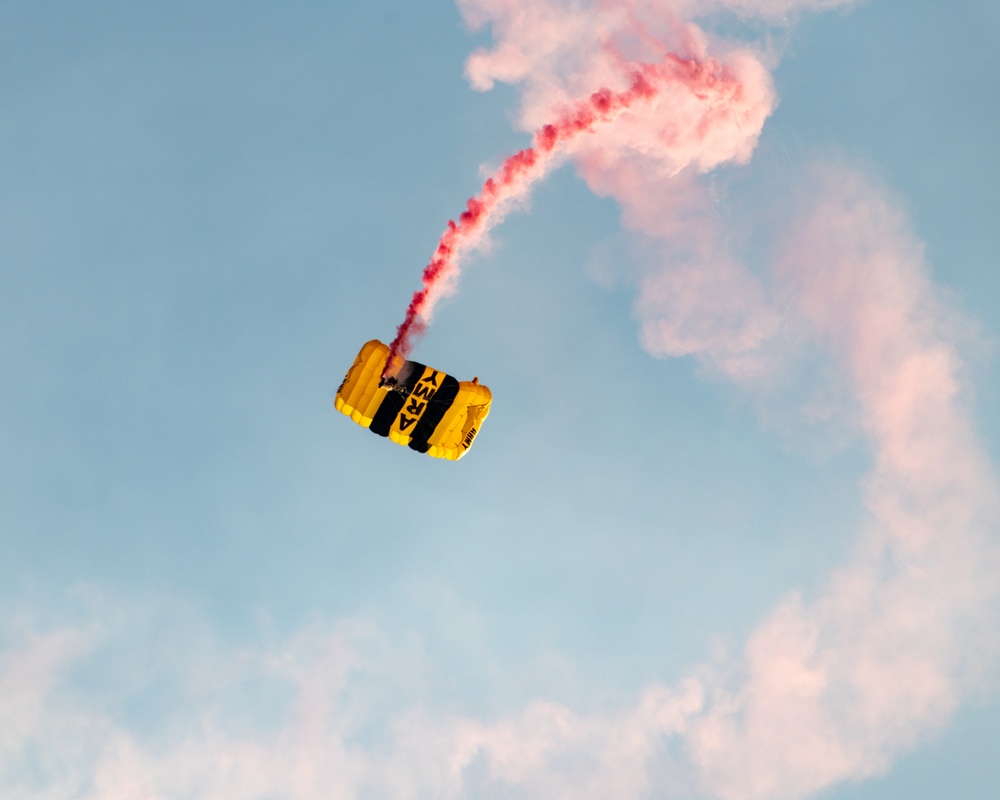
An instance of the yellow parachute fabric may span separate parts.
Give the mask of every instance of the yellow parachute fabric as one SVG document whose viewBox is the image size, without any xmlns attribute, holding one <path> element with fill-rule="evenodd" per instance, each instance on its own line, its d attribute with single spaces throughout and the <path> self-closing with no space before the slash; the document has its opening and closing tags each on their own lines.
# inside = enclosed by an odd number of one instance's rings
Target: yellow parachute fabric
<svg viewBox="0 0 1000 800">
<path fill-rule="evenodd" d="M 461 458 L 471 446 L 489 412 L 492 396 L 488 387 L 478 384 L 478 380 L 460 382 L 451 376 L 424 365 L 397 357 L 383 382 L 382 374 L 389 355 L 389 347 L 376 339 L 364 345 L 337 391 L 335 407 L 360 425 L 399 444 L 434 457 L 455 460 Z"/>
</svg>

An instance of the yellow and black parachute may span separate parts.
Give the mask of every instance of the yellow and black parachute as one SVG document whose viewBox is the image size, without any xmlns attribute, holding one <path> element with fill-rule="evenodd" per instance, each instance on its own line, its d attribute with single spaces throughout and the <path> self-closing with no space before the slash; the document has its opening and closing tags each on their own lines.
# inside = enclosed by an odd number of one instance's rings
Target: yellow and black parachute
<svg viewBox="0 0 1000 800">
<path fill-rule="evenodd" d="M 377 340 L 371 340 L 364 345 L 337 391 L 335 407 L 362 426 L 399 444 L 434 457 L 455 460 L 461 458 L 471 446 L 489 412 L 492 396 L 488 387 L 478 384 L 478 380 L 460 382 L 451 376 L 427 366 L 397 357 L 383 380 L 382 376 L 389 354 L 389 347 Z"/>
</svg>

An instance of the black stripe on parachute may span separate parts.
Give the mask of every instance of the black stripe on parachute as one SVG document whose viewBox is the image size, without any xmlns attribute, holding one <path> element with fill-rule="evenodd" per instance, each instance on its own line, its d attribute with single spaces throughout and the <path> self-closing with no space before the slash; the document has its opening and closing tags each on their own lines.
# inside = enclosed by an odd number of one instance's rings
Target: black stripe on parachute
<svg viewBox="0 0 1000 800">
<path fill-rule="evenodd" d="M 428 401 L 428 406 L 420 418 L 414 429 L 409 445 L 411 449 L 421 453 L 426 453 L 429 448 L 428 441 L 445 414 L 455 401 L 459 390 L 459 382 L 453 377 L 449 375 L 443 375 L 441 385 Z"/>
<path fill-rule="evenodd" d="M 387 437 L 394 421 L 404 406 L 409 395 L 425 370 L 425 366 L 416 362 L 407 361 L 405 366 L 406 374 L 402 381 L 397 384 L 397 388 L 388 392 L 376 412 L 369 427 L 372 432 L 383 437 Z"/>
</svg>

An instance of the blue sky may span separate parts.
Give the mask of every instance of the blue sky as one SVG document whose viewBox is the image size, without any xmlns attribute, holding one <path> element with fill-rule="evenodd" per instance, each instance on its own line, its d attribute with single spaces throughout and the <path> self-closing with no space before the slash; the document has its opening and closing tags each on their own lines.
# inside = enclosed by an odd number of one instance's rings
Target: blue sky
<svg viewBox="0 0 1000 800">
<path fill-rule="evenodd" d="M 674 687 L 730 667 L 790 592 L 821 598 L 831 573 L 850 561 L 866 519 L 863 495 L 873 451 L 852 421 L 802 422 L 796 403 L 817 385 L 838 393 L 838 372 L 808 358 L 787 394 L 729 382 L 704 357 L 654 358 L 643 346 L 636 274 L 652 245 L 622 226 L 617 202 L 592 194 L 570 164 L 555 172 L 494 232 L 492 249 L 469 258 L 458 295 L 443 303 L 414 357 L 493 389 L 494 410 L 468 458 L 442 464 L 376 439 L 333 410 L 333 392 L 366 339 L 390 338 L 445 223 L 479 187 L 482 170 L 530 141 L 519 125 L 517 87 L 473 92 L 462 72 L 470 52 L 490 45 L 490 28 L 470 30 L 452 2 L 308 3 L 5 3 L 0 10 L 0 375 L 0 538 L 0 684 L 9 700 L 0 704 L 0 781 L 6 797 L 509 797 L 610 795 L 617 769 L 614 746 L 565 745 L 572 758 L 604 765 L 583 789 L 565 758 L 501 767 L 504 735 L 525 745 L 536 705 L 566 712 L 598 741 L 618 741 L 617 724 L 652 687 Z M 773 77 L 778 100 L 750 163 L 700 177 L 751 265 L 768 263 L 780 248 L 768 238 L 792 216 L 788 202 L 817 160 L 847 165 L 888 198 L 923 251 L 957 353 L 978 451 L 995 462 L 1000 450 L 995 340 L 1000 325 L 998 116 L 995 87 L 1000 10 L 988 2 L 884 2 L 797 16 L 790 24 L 719 22 L 736 39 L 768 40 L 781 56 Z M 880 764 L 801 793 L 833 799 L 995 797 L 1000 785 L 996 660 L 987 654 L 946 710 L 913 723 Z M 621 797 L 740 797 L 694 776 L 682 736 L 648 763 L 649 783 Z M 444 795 L 432 766 L 454 756 L 455 742 L 487 741 Z M 980 619 L 993 641 L 995 615 Z"/>
</svg>

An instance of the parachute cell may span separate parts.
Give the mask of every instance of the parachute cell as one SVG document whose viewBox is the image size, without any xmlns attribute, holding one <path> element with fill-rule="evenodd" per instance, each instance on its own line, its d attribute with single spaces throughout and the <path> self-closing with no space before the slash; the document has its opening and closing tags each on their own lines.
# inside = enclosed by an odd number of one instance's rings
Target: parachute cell
<svg viewBox="0 0 1000 800">
<path fill-rule="evenodd" d="M 489 412 L 492 396 L 489 389 L 476 380 L 459 382 L 451 376 L 422 364 L 396 357 L 382 378 L 390 352 L 388 346 L 377 340 L 371 340 L 364 345 L 337 391 L 335 407 L 360 425 L 399 444 L 434 457 L 455 460 L 461 458 L 471 446 Z"/>
</svg>

